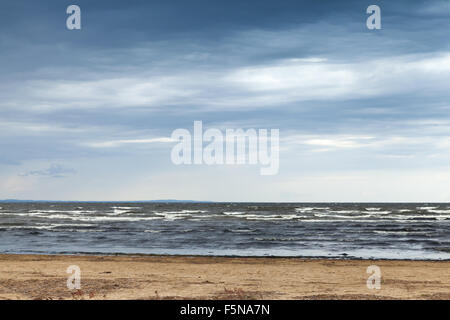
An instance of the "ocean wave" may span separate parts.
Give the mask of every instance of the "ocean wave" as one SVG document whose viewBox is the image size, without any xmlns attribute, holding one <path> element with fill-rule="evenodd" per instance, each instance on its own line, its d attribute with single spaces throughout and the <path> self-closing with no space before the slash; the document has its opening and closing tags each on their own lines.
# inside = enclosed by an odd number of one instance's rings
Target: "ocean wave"
<svg viewBox="0 0 450 320">
<path fill-rule="evenodd" d="M 371 215 L 375 216 L 380 215 L 384 215 L 392 213 L 392 211 L 388 211 L 389 210 L 385 211 L 373 211 L 372 210 Z"/>
<path fill-rule="evenodd" d="M 450 210 L 435 210 L 431 209 L 427 211 L 433 213 L 446 214 L 450 214 Z"/>
<path fill-rule="evenodd" d="M 294 209 L 296 210 L 294 211 L 301 212 L 308 212 L 316 210 L 327 210 L 331 208 L 327 207 L 299 207 Z"/>
<path fill-rule="evenodd" d="M 252 215 L 247 215 L 244 217 L 248 220 L 289 220 L 298 218 L 300 216 L 294 215 L 275 215 L 277 214 L 271 215 L 256 215 L 250 214 Z"/>
<path fill-rule="evenodd" d="M 59 253 L 91 251 L 101 253 L 154 253 L 248 255 L 338 256 L 344 252 L 353 257 L 378 258 L 382 257 L 423 259 L 428 258 L 439 259 L 450 258 L 450 252 L 445 252 L 450 245 L 449 230 L 450 224 L 450 205 L 424 204 L 335 204 L 331 203 L 265 204 L 240 203 L 230 204 L 128 203 L 50 204 L 40 203 L 19 205 L 2 203 L 0 213 L 0 233 L 3 240 L 0 244 L 0 252 L 26 252 Z M 417 210 L 416 207 L 427 207 L 427 210 Z M 441 253 L 432 248 L 442 248 Z"/>
<path fill-rule="evenodd" d="M 422 214 L 420 215 L 418 214 L 414 215 L 392 215 L 386 218 L 399 219 L 408 219 L 412 220 L 417 219 L 422 219 L 426 218 L 431 219 L 437 219 L 444 220 L 450 218 L 450 215 L 445 215 L 439 214 L 437 215 L 427 214 L 426 215 Z"/>
<path fill-rule="evenodd" d="M 126 213 L 130 213 L 136 210 L 139 210 L 143 208 L 141 207 L 111 207 L 112 210 L 113 208 L 113 214 L 116 215 L 120 215 Z"/>
<path fill-rule="evenodd" d="M 77 215 L 82 214 L 89 214 L 96 213 L 99 211 L 93 210 L 29 210 L 27 214 L 26 212 L 24 215 L 29 214 L 34 215 L 38 215 L 51 216 L 56 213 L 71 214 Z"/>
<path fill-rule="evenodd" d="M 76 228 L 74 229 L 81 227 L 85 228 L 88 227 L 97 227 L 93 224 L 48 224 L 46 225 L 26 225 L 6 226 L 0 226 L 0 229 L 4 230 L 13 229 L 21 229 L 25 230 L 29 229 L 46 230 L 51 230 L 62 227 L 65 228 Z"/>
<path fill-rule="evenodd" d="M 152 213 L 163 218 L 169 221 L 170 221 L 187 218 L 191 217 L 193 216 L 189 213 L 183 210 L 181 211 L 176 211 L 158 212 L 154 212 Z M 194 212 L 198 212 L 200 211 L 196 211 Z"/>
<path fill-rule="evenodd" d="M 359 210 L 331 210 L 327 212 L 330 213 L 334 213 L 343 214 L 343 213 L 347 214 L 351 214 L 358 213 L 358 214 L 363 213 Z"/>
<path fill-rule="evenodd" d="M 393 235 L 406 235 L 410 236 L 415 235 L 427 235 L 431 232 L 427 231 L 400 231 L 402 230 L 394 231 L 375 230 L 372 232 L 379 234 L 384 234 L 388 235 L 392 234 Z"/>
<path fill-rule="evenodd" d="M 95 222 L 109 221 L 112 222 L 127 221 L 131 222 L 136 221 L 140 221 L 153 220 L 162 219 L 162 217 L 140 217 L 118 216 L 110 216 L 112 215 L 106 216 L 76 216 L 61 214 L 57 214 L 59 215 L 54 215 L 46 217 L 44 218 L 49 219 L 56 219 L 76 221 Z"/>
<path fill-rule="evenodd" d="M 221 212 L 225 215 L 244 215 L 245 213 L 246 212 L 237 211 L 235 212 Z"/>
<path fill-rule="evenodd" d="M 78 217 L 74 218 L 74 220 L 85 221 L 103 221 L 118 222 L 122 221 L 131 222 L 147 221 L 154 220 L 158 220 L 163 218 L 161 217 L 153 217 L 155 216 L 147 217 L 138 217 L 118 216 L 93 216 L 89 217 L 87 216 L 85 217 Z"/>
<path fill-rule="evenodd" d="M 268 220 L 288 220 L 305 218 L 309 218 L 309 216 L 300 215 L 294 214 L 253 214 L 242 212 L 223 212 L 223 214 L 235 218 L 241 218 L 247 220 L 259 220 L 263 221 Z"/>
<path fill-rule="evenodd" d="M 357 215 L 359 216 L 353 215 L 342 215 L 323 213 L 317 213 L 313 215 L 316 217 L 335 218 L 349 219 L 362 218 L 367 218 L 372 216 L 374 216 L 369 214 L 365 215 Z"/>
<path fill-rule="evenodd" d="M 306 240 L 304 238 L 294 237 L 278 237 L 266 238 L 254 237 L 256 238 L 252 238 L 256 241 L 302 241 Z"/>
<path fill-rule="evenodd" d="M 249 233 L 257 231 L 254 229 L 226 229 L 223 231 L 227 232 L 238 233 Z"/>
<path fill-rule="evenodd" d="M 183 210 L 179 211 L 179 213 L 206 213 L 210 211 L 207 210 Z M 177 213 L 177 211 L 173 212 L 176 213 Z"/>
</svg>

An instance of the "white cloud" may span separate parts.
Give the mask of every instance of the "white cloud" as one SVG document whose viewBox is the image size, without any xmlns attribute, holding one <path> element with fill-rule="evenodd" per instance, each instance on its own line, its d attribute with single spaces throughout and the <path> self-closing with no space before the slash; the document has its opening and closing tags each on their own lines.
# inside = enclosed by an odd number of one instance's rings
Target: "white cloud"
<svg viewBox="0 0 450 320">
<path fill-rule="evenodd" d="M 28 103 L 33 109 L 40 110 L 46 110 L 70 108 L 94 109 L 99 108 L 141 107 L 158 106 L 182 101 L 192 96 L 194 91 L 178 82 L 188 80 L 178 76 L 168 77 L 146 77 L 142 75 L 134 76 L 129 76 L 111 79 L 109 78 L 80 81 L 66 81 L 33 80 L 27 83 L 26 89 L 26 93 L 34 103 L 30 101 Z"/>
<path fill-rule="evenodd" d="M 450 51 L 425 55 L 410 55 L 394 56 L 365 61 L 348 61 L 344 63 L 330 60 L 325 57 L 291 58 L 270 64 L 224 69 L 219 65 L 207 71 L 192 67 L 187 70 L 168 70 L 164 75 L 154 74 L 147 69 L 139 73 L 134 70 L 112 77 L 106 74 L 99 78 L 73 81 L 67 80 L 29 80 L 12 96 L 4 96 L 1 105 L 26 109 L 41 110 L 78 109 L 146 107 L 155 108 L 190 105 L 188 110 L 209 108 L 225 110 L 248 108 L 256 109 L 261 107 L 282 105 L 289 102 L 350 100 L 362 98 L 375 98 L 387 95 L 404 95 L 422 92 L 428 96 L 436 93 L 447 94 L 450 80 Z"/>
<path fill-rule="evenodd" d="M 125 145 L 147 144 L 156 143 L 170 143 L 175 141 L 169 137 L 157 137 L 159 138 L 139 139 L 123 139 L 106 141 L 92 142 L 83 143 L 83 145 L 85 145 L 89 147 L 98 148 L 106 148 L 117 147 Z"/>
<path fill-rule="evenodd" d="M 422 136 L 402 136 L 385 134 L 377 136 L 359 135 L 328 134 L 316 135 L 308 135 L 290 134 L 282 136 L 281 144 L 287 152 L 297 149 L 301 147 L 304 151 L 313 153 L 320 152 L 353 151 L 357 149 L 362 149 L 367 152 L 370 151 L 381 157 L 394 158 L 412 158 L 416 154 L 425 154 L 438 153 L 442 156 L 448 157 L 450 154 L 449 148 L 450 144 L 450 138 L 445 136 L 434 136 L 426 135 L 426 131 L 421 128 Z"/>
<path fill-rule="evenodd" d="M 97 127 L 91 126 L 83 125 L 83 127 L 73 127 L 65 126 L 55 123 L 46 123 L 43 121 L 33 121 L 0 121 L 0 135 L 4 135 L 31 134 L 35 135 L 38 134 L 51 134 L 72 133 L 77 134 L 85 132 L 89 130 L 92 132 Z"/>
<path fill-rule="evenodd" d="M 265 98 L 265 104 L 273 104 L 297 101 L 350 100 L 358 98 L 373 98 L 384 95 L 413 93 L 427 89 L 427 95 L 440 90 L 443 94 L 448 92 L 447 84 L 450 80 L 450 52 L 424 56 L 414 55 L 406 55 L 352 63 L 340 63 L 317 59 L 313 63 L 307 60 L 285 60 L 275 64 L 241 68 L 228 75 L 227 80 L 243 91 L 247 91 L 246 101 L 253 98 L 254 104 L 262 103 L 261 96 Z"/>
<path fill-rule="evenodd" d="M 307 139 L 302 143 L 309 145 L 322 147 L 343 148 L 356 148 L 366 146 L 370 146 L 373 139 L 373 137 L 367 137 L 361 136 L 363 137 L 340 137 L 333 139 L 327 138 L 329 139 L 323 138 Z"/>
<path fill-rule="evenodd" d="M 24 177 L 31 176 L 37 176 L 50 177 L 57 178 L 64 177 L 69 174 L 73 174 L 77 172 L 74 169 L 65 167 L 59 164 L 51 164 L 48 168 L 44 169 L 36 170 L 32 170 L 25 172 L 20 173 L 19 175 Z"/>
</svg>

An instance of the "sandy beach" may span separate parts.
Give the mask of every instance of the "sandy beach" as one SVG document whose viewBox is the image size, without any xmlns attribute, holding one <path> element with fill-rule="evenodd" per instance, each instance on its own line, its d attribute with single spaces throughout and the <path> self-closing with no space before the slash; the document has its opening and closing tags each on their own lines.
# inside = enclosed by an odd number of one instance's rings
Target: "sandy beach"
<svg viewBox="0 0 450 320">
<path fill-rule="evenodd" d="M 0 255 L 0 299 L 195 299 L 450 299 L 450 261 L 334 260 L 322 259 L 279 258 L 246 258 L 167 256 L 100 256 Z M 381 289 L 368 289 L 366 283 L 368 276 L 366 270 L 369 265 L 378 265 L 382 274 Z M 78 265 L 81 271 L 81 290 L 70 290 L 66 287 L 69 275 L 65 272 L 70 265 Z"/>
</svg>

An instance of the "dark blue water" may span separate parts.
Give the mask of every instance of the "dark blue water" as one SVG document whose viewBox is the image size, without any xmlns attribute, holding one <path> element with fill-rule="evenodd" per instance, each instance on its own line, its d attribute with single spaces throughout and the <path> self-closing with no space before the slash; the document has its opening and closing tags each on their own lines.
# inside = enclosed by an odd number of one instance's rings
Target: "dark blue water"
<svg viewBox="0 0 450 320">
<path fill-rule="evenodd" d="M 0 253 L 95 253 L 221 255 L 258 256 L 290 256 L 313 257 L 410 259 L 450 259 L 450 204 L 310 204 L 214 203 L 0 203 Z"/>
</svg>

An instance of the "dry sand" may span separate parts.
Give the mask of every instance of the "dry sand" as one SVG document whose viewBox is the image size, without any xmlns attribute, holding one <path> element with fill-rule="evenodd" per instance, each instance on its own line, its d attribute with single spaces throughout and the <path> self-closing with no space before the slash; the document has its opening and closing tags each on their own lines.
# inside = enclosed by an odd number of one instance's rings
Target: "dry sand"
<svg viewBox="0 0 450 320">
<path fill-rule="evenodd" d="M 450 261 L 437 262 L 431 261 L 388 261 L 308 259 L 290 258 L 244 258 L 165 256 L 62 256 L 34 255 L 0 255 L 0 299 L 450 299 Z M 380 290 L 368 290 L 366 283 L 368 276 L 366 270 L 371 264 L 381 267 L 382 279 Z M 69 290 L 66 285 L 68 276 L 66 272 L 69 265 L 78 265 L 81 270 L 81 290 Z"/>
</svg>

